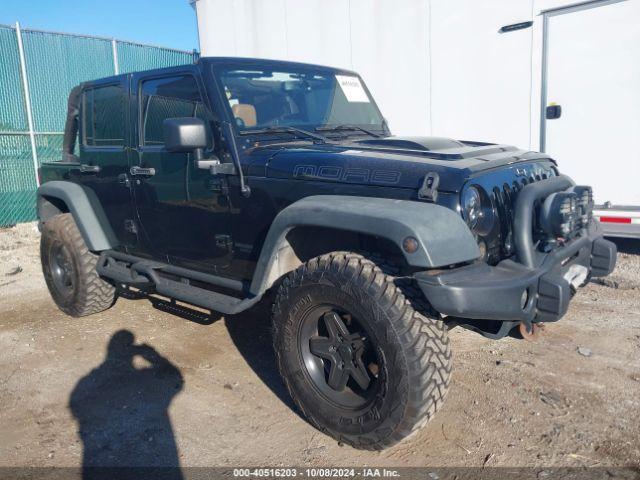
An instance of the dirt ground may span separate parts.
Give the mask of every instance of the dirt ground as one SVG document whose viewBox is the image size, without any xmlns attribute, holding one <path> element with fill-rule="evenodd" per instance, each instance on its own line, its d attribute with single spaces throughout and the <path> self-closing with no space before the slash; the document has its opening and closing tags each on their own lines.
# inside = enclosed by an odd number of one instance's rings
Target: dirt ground
<svg viewBox="0 0 640 480">
<path fill-rule="evenodd" d="M 268 319 L 264 305 L 229 319 L 191 311 L 168 312 L 170 306 L 145 299 L 120 299 L 110 311 L 80 319 L 68 318 L 55 307 L 46 290 L 39 266 L 37 229 L 31 224 L 0 230 L 0 466 L 79 466 L 84 452 L 108 462 L 124 454 L 134 462 L 176 462 L 169 455 L 176 444 L 181 466 L 363 466 L 627 466 L 640 464 L 640 244 L 621 243 L 617 271 L 603 284 L 590 283 L 574 299 L 564 320 L 548 326 L 546 334 L 537 344 L 511 338 L 494 342 L 457 327 L 450 332 L 454 357 L 453 379 L 446 404 L 426 428 L 404 443 L 380 453 L 359 451 L 340 445 L 308 425 L 293 408 L 274 367 Z"/>
</svg>

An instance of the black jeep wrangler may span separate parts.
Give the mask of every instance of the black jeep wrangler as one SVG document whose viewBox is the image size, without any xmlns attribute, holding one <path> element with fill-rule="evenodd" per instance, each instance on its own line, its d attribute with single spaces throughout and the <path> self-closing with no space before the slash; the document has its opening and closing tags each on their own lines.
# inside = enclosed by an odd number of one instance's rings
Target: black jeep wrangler
<svg viewBox="0 0 640 480">
<path fill-rule="evenodd" d="M 450 381 L 451 357 L 447 328 L 462 324 L 494 339 L 516 330 L 528 337 L 540 323 L 560 320 L 577 288 L 593 277 L 611 274 L 616 261 L 616 245 L 603 239 L 598 222 L 592 219 L 592 189 L 574 184 L 547 155 L 499 145 L 442 138 L 393 136 L 361 78 L 354 72 L 298 63 L 232 58 L 203 58 L 193 65 L 122 75 L 84 83 L 71 91 L 62 162 L 42 165 L 37 201 L 42 234 L 41 259 L 46 282 L 59 309 L 72 316 L 83 316 L 110 308 L 123 288 L 135 288 L 227 314 L 237 314 L 267 297 L 272 301 L 274 343 L 279 371 L 293 399 L 312 424 L 340 441 L 363 449 L 382 449 L 402 440 L 430 419 L 443 402 Z M 73 155 L 79 137 L 79 156 Z"/>
</svg>

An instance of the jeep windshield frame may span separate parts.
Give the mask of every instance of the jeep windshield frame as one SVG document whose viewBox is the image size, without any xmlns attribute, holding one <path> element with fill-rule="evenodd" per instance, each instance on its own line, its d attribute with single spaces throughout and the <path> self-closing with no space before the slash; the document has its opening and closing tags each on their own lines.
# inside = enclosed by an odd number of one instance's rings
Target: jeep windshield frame
<svg viewBox="0 0 640 480">
<path fill-rule="evenodd" d="M 326 136 L 332 139 L 368 135 L 365 130 L 381 136 L 389 135 L 386 122 L 366 85 L 356 72 L 320 66 L 290 62 L 263 60 L 243 59 L 228 62 L 212 61 L 211 69 L 225 115 L 231 124 L 236 135 L 261 141 L 273 139 L 280 141 L 300 141 L 301 136 L 283 135 L 283 131 L 289 128 L 311 132 L 320 131 Z M 341 128 L 344 124 L 354 128 Z"/>
</svg>

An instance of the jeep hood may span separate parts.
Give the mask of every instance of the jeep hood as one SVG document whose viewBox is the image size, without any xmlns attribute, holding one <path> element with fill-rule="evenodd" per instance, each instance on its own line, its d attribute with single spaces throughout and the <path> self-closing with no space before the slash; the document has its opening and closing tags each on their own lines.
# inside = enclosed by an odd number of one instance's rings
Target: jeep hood
<svg viewBox="0 0 640 480">
<path fill-rule="evenodd" d="M 327 144 L 282 143 L 259 148 L 275 149 L 266 165 L 266 176 L 273 178 L 308 180 L 371 185 L 416 189 L 420 188 L 427 173 L 437 173 L 440 178 L 439 191 L 458 192 L 467 180 L 486 171 L 522 162 L 553 161 L 545 154 L 520 150 L 512 146 L 462 141 L 436 137 L 389 137 Z"/>
</svg>

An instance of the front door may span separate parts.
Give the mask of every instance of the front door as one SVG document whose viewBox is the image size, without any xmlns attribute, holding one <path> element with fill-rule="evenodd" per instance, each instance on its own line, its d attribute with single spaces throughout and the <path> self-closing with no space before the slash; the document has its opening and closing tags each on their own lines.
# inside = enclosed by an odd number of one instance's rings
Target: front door
<svg viewBox="0 0 640 480">
<path fill-rule="evenodd" d="M 232 249 L 229 204 L 226 192 L 207 170 L 196 168 L 192 154 L 167 152 L 164 147 L 163 122 L 166 118 L 185 117 L 200 117 L 210 130 L 213 118 L 205 100 L 204 92 L 196 75 L 192 71 L 174 72 L 162 76 L 146 74 L 135 75 L 137 132 L 138 141 L 137 160 L 131 170 L 131 174 L 141 236 L 145 240 L 140 245 L 139 254 L 184 267 L 212 273 L 222 273 L 229 262 Z"/>
<path fill-rule="evenodd" d="M 122 76 L 91 83 L 83 89 L 80 107 L 81 111 L 80 136 L 80 155 L 82 166 L 71 172 L 72 179 L 94 193 L 97 198 L 97 202 L 102 208 L 121 246 L 128 247 L 136 244 L 137 236 L 127 228 L 127 224 L 134 216 L 134 209 L 130 189 L 126 180 L 129 170 L 129 114 L 128 110 L 129 100 L 128 76 Z"/>
<path fill-rule="evenodd" d="M 626 0 L 617 2 L 606 1 L 589 3 L 547 13 L 545 19 L 547 63 L 546 77 L 547 89 L 543 105 L 543 150 L 558 160 L 560 170 L 580 183 L 593 186 L 596 204 L 610 202 L 614 205 L 640 205 L 640 190 L 637 185 L 637 179 L 640 175 L 640 0 Z"/>
</svg>

